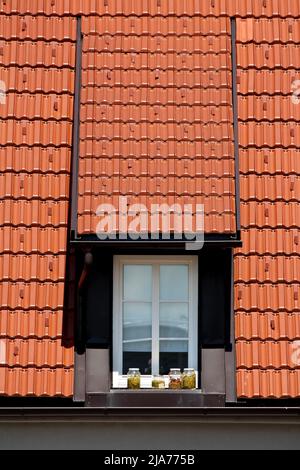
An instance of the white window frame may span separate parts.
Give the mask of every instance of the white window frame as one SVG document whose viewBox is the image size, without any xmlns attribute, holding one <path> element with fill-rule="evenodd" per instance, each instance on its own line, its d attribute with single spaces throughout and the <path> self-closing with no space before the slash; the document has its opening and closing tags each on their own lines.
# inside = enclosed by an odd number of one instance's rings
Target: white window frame
<svg viewBox="0 0 300 470">
<path fill-rule="evenodd" d="M 164 264 L 181 264 L 188 265 L 189 269 L 189 316 L 188 339 L 188 367 L 193 368 L 197 371 L 198 363 L 198 257 L 194 256 L 168 255 L 157 256 L 147 255 L 133 255 L 131 256 L 121 255 L 114 256 L 113 271 L 113 388 L 125 388 L 127 385 L 127 376 L 122 374 L 123 358 L 123 340 L 122 297 L 123 275 L 123 266 L 127 264 L 151 264 L 153 269 L 152 282 L 153 280 L 152 297 L 152 374 L 158 373 L 159 356 L 159 295 L 158 297 L 159 288 L 158 284 L 159 280 L 159 265 Z M 152 375 L 144 375 L 141 378 L 141 388 L 147 388 L 151 386 Z M 169 378 L 165 377 L 166 383 Z"/>
</svg>

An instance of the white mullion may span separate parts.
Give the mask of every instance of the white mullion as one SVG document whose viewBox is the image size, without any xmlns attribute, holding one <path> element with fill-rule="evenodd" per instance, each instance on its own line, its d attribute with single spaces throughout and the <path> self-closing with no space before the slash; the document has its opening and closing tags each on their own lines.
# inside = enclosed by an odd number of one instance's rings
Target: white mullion
<svg viewBox="0 0 300 470">
<path fill-rule="evenodd" d="M 153 280 L 152 303 L 152 375 L 159 374 L 159 264 L 153 262 Z"/>
</svg>

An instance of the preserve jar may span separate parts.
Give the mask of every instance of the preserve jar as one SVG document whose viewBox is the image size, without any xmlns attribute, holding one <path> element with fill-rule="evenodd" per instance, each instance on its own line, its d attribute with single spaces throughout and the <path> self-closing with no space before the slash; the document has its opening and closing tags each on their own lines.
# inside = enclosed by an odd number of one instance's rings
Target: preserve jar
<svg viewBox="0 0 300 470">
<path fill-rule="evenodd" d="M 181 373 L 180 369 L 176 368 L 171 368 L 169 374 L 169 389 L 180 389 L 181 387 Z"/>
<path fill-rule="evenodd" d="M 182 388 L 185 389 L 195 389 L 196 387 L 196 374 L 194 369 L 192 368 L 185 368 L 182 375 Z"/>
<path fill-rule="evenodd" d="M 152 388 L 159 389 L 164 389 L 165 387 L 165 383 L 164 378 L 158 375 L 154 375 L 152 381 Z"/>
<path fill-rule="evenodd" d="M 140 387 L 140 380 L 141 376 L 140 372 L 138 368 L 129 368 L 127 375 L 127 383 L 128 389 L 139 389 Z"/>
</svg>

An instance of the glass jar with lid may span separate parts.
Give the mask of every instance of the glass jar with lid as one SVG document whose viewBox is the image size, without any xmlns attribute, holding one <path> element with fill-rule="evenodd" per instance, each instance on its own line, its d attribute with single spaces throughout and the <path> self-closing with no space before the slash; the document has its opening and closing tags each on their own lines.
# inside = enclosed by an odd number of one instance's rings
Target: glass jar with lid
<svg viewBox="0 0 300 470">
<path fill-rule="evenodd" d="M 196 387 L 196 373 L 194 369 L 192 368 L 185 368 L 182 375 L 182 388 L 185 389 L 195 389 Z"/>
<path fill-rule="evenodd" d="M 169 389 L 180 389 L 181 387 L 181 372 L 179 368 L 171 368 L 169 374 Z"/>
<path fill-rule="evenodd" d="M 165 383 L 164 378 L 159 375 L 154 375 L 152 379 L 152 388 L 159 389 L 164 389 L 165 387 Z"/>
<path fill-rule="evenodd" d="M 141 376 L 139 368 L 129 368 L 127 375 L 127 383 L 128 389 L 138 389 L 140 388 L 140 384 Z"/>
</svg>

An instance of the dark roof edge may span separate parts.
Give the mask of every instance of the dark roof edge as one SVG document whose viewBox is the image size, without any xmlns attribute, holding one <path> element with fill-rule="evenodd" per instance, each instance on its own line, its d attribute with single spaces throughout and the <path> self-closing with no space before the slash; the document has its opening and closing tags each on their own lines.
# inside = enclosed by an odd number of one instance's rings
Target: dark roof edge
<svg viewBox="0 0 300 470">
<path fill-rule="evenodd" d="M 278 421 L 283 422 L 286 420 L 299 424 L 300 420 L 300 407 L 253 407 L 195 408 L 197 407 L 189 408 L 123 408 L 69 407 L 0 407 L 0 421 L 38 421 L 42 420 L 51 421 L 110 421 L 114 420 L 121 421 L 131 420 L 164 421 L 173 420 L 206 421 L 241 421 L 241 419 L 246 422 L 263 420 L 264 421 Z"/>
<path fill-rule="evenodd" d="M 88 235 L 79 235 L 78 238 L 74 238 L 70 240 L 71 244 L 83 246 L 89 246 L 91 245 L 101 247 L 112 247 L 116 246 L 121 247 L 139 247 L 143 246 L 156 247 L 161 247 L 184 248 L 185 244 L 188 240 L 162 240 L 164 239 L 151 240 L 150 236 L 148 240 L 129 240 L 131 239 L 123 240 L 99 240 L 96 235 L 92 234 Z M 215 246 L 233 247 L 242 246 L 241 235 L 240 230 L 236 233 L 226 234 L 205 234 L 204 239 L 204 245 Z"/>
</svg>

